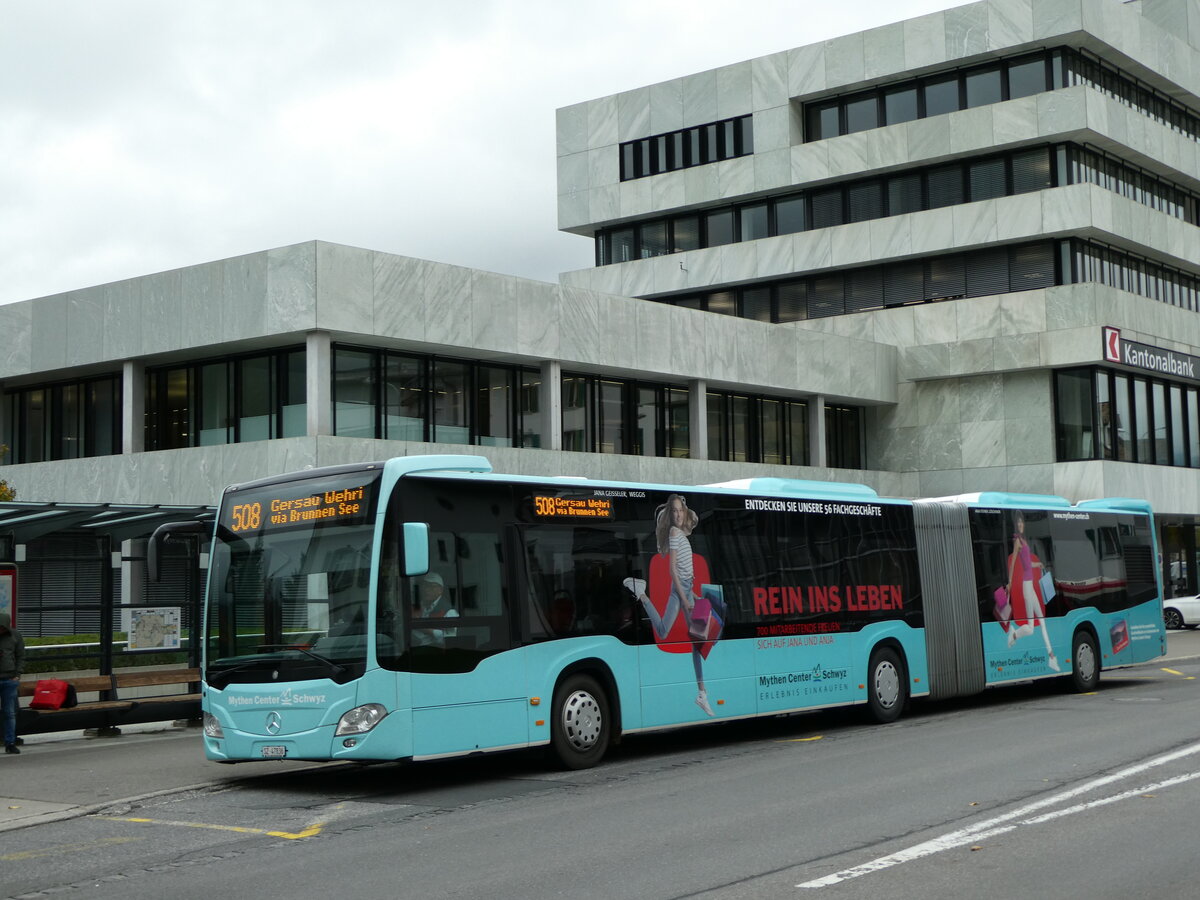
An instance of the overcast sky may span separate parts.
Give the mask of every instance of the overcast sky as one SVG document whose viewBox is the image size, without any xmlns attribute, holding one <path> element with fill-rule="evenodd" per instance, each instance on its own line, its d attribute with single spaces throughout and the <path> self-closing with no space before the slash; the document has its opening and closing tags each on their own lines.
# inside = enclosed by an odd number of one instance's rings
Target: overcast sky
<svg viewBox="0 0 1200 900">
<path fill-rule="evenodd" d="M 314 239 L 324 240 L 544 280 L 593 263 L 590 241 L 556 231 L 555 109 L 566 105 L 957 5 L 958 0 L 636 0 L 411 0 L 0 0 L 0 304 Z"/>
</svg>

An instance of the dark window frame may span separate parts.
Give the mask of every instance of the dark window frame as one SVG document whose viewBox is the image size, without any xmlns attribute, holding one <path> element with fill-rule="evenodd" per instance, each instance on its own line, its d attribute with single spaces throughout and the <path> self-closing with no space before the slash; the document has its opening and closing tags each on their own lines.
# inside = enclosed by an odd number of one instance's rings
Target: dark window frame
<svg viewBox="0 0 1200 900">
<path fill-rule="evenodd" d="M 848 134 L 847 109 L 848 103 L 859 103 L 872 94 L 878 99 L 877 127 L 887 126 L 885 95 L 915 87 L 918 95 L 918 118 L 928 118 L 925 89 L 927 85 L 957 79 L 959 112 L 973 107 L 967 107 L 967 79 L 996 68 L 1000 77 L 1000 100 L 991 102 L 1004 102 L 1012 98 L 1011 69 L 1029 64 L 1041 55 L 1045 76 L 1042 90 L 1018 95 L 1023 97 L 1078 84 L 1089 85 L 1131 108 L 1193 140 L 1200 141 L 1200 113 L 1131 74 L 1081 48 L 1057 47 L 1031 53 L 1026 52 L 969 66 L 951 67 L 916 78 L 880 86 L 866 91 L 854 90 L 803 103 L 801 116 L 805 143 Z M 829 134 L 819 123 L 829 117 L 822 114 L 837 108 L 837 134 Z"/>
<path fill-rule="evenodd" d="M 53 381 L 9 388 L 0 395 L 9 450 L 0 460 L 0 465 L 7 465 L 117 455 L 122 453 L 123 376 L 119 371 L 85 378 Z M 41 393 L 42 397 L 36 440 L 30 420 L 30 406 L 33 395 Z M 99 385 L 107 385 L 111 407 L 105 415 L 102 404 L 94 402 L 91 391 Z M 68 391 L 75 395 L 72 423 L 68 428 L 64 396 Z M 103 448 L 100 433 L 107 430 L 109 450 Z M 72 440 L 77 453 L 64 452 Z"/>
<path fill-rule="evenodd" d="M 1183 468 L 1200 468 L 1200 384 L 1152 376 L 1126 370 L 1097 365 L 1054 370 L 1052 417 L 1055 434 L 1055 462 L 1098 460 Z M 1060 385 L 1065 378 L 1088 379 L 1090 386 L 1090 404 L 1092 427 L 1091 456 L 1065 451 L 1064 445 L 1068 423 L 1064 423 Z M 1160 411 L 1155 404 L 1156 393 L 1161 393 L 1165 401 Z M 1181 398 L 1177 409 L 1171 397 L 1176 394 Z M 1154 436 L 1161 424 L 1161 442 Z M 1148 435 L 1147 444 L 1139 440 L 1140 435 Z M 1148 399 L 1144 405 L 1139 398 Z"/>
<path fill-rule="evenodd" d="M 618 149 L 619 178 L 622 182 L 753 154 L 753 114 L 744 114 L 707 123 L 621 142 Z"/>
</svg>

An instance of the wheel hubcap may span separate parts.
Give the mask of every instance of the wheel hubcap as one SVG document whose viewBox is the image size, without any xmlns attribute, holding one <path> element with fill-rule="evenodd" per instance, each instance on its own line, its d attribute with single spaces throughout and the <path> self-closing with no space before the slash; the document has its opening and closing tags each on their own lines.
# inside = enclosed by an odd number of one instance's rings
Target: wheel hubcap
<svg viewBox="0 0 1200 900">
<path fill-rule="evenodd" d="M 1096 669 L 1096 659 L 1094 650 L 1090 643 L 1084 642 L 1077 647 L 1075 662 L 1076 668 L 1083 680 L 1089 682 L 1094 678 Z"/>
<path fill-rule="evenodd" d="M 875 669 L 874 687 L 877 700 L 882 707 L 889 709 L 895 705 L 898 700 L 900 691 L 900 682 L 898 670 L 890 661 L 883 661 L 878 664 Z"/>
<path fill-rule="evenodd" d="M 585 751 L 593 747 L 599 739 L 603 723 L 600 706 L 592 695 L 585 691 L 576 691 L 567 698 L 562 708 L 562 718 L 563 732 L 572 747 L 580 751 Z"/>
</svg>

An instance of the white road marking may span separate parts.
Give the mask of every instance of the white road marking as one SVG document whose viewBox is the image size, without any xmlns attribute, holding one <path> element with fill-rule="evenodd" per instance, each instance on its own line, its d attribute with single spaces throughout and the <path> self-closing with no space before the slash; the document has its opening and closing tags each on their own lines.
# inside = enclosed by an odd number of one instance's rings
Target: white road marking
<svg viewBox="0 0 1200 900">
<path fill-rule="evenodd" d="M 1200 778 L 1200 772 L 1193 772 L 1140 788 L 1101 798 L 1031 818 L 1030 814 L 1116 782 L 1200 752 L 1200 744 L 1193 745 L 1101 777 L 968 827 L 957 830 L 861 865 L 796 885 L 799 889 L 825 887 L 971 843 L 1011 831 L 1023 825 L 1038 824 L 1060 817 Z"/>
</svg>

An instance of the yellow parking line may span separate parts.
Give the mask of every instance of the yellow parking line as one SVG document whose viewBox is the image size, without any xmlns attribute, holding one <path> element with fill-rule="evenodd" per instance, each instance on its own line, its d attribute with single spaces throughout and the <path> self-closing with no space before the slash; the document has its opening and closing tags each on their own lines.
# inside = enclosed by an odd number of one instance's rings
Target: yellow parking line
<svg viewBox="0 0 1200 900">
<path fill-rule="evenodd" d="M 824 737 L 820 735 L 816 736 L 794 739 L 786 739 L 778 742 L 809 742 L 821 740 Z"/>
<path fill-rule="evenodd" d="M 1183 673 L 1174 669 L 1166 667 L 1162 667 L 1162 671 L 1175 675 L 1183 676 Z"/>
<path fill-rule="evenodd" d="M 321 832 L 324 823 L 314 823 L 303 830 L 295 833 L 257 828 L 191 822 L 171 820 L 159 820 L 147 818 L 106 816 L 96 815 L 94 818 L 143 824 L 151 824 L 225 831 L 248 834 L 260 834 L 294 840 L 309 838 L 317 835 Z"/>
</svg>

